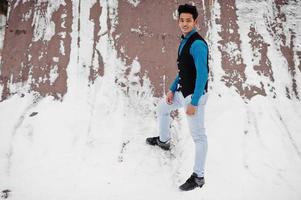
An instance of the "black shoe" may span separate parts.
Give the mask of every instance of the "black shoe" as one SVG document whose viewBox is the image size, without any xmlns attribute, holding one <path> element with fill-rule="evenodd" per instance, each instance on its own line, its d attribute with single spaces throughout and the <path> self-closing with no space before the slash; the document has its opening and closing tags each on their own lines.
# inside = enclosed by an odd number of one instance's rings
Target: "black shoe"
<svg viewBox="0 0 301 200">
<path fill-rule="evenodd" d="M 158 146 L 164 150 L 170 150 L 170 143 L 169 141 L 165 142 L 161 142 L 159 139 L 159 136 L 155 137 L 151 137 L 146 139 L 146 143 L 151 145 L 156 146 L 156 145 Z"/>
<path fill-rule="evenodd" d="M 195 173 L 193 173 L 187 181 L 178 188 L 183 191 L 187 191 L 195 189 L 197 187 L 202 187 L 204 185 L 205 181 L 204 182 L 204 177 L 197 177 L 197 174 Z"/>
</svg>

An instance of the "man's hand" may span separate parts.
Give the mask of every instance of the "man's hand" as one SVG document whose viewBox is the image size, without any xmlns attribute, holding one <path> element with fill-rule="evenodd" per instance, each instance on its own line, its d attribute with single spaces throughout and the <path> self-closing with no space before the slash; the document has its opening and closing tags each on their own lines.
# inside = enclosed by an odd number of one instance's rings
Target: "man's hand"
<svg viewBox="0 0 301 200">
<path fill-rule="evenodd" d="M 171 105 L 173 103 L 174 93 L 172 91 L 168 91 L 166 95 L 166 100 L 167 104 Z"/>
<path fill-rule="evenodd" d="M 186 111 L 186 114 L 190 116 L 194 115 L 196 111 L 196 108 L 198 107 L 191 105 L 193 104 L 188 104 Z"/>
</svg>

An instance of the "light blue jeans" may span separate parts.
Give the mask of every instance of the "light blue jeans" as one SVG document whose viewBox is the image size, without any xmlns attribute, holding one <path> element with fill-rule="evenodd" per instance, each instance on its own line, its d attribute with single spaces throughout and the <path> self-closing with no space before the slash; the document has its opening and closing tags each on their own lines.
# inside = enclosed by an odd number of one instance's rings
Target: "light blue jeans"
<svg viewBox="0 0 301 200">
<path fill-rule="evenodd" d="M 207 92 L 206 94 L 202 95 L 199 101 L 199 103 L 195 114 L 191 116 L 186 115 L 191 135 L 195 144 L 195 159 L 193 171 L 195 173 L 200 177 L 204 177 L 204 169 L 207 151 L 207 137 L 205 132 L 204 123 L 204 112 L 206 103 L 208 96 Z M 185 98 L 184 97 L 181 92 L 176 91 L 174 95 L 173 103 L 171 105 L 167 104 L 166 100 L 164 98 L 159 105 L 158 111 L 159 119 L 159 131 L 160 141 L 165 142 L 171 139 L 170 130 L 170 112 L 179 108 L 184 108 L 186 113 L 187 106 L 191 101 L 191 94 Z"/>
</svg>

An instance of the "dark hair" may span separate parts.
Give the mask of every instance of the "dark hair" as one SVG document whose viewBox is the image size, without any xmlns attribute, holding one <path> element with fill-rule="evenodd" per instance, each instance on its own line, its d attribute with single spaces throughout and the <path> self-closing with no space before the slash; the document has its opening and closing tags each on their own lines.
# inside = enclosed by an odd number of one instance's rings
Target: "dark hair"
<svg viewBox="0 0 301 200">
<path fill-rule="evenodd" d="M 182 5 L 179 5 L 178 10 L 178 15 L 180 16 L 181 13 L 188 13 L 192 14 L 194 20 L 196 20 L 197 16 L 198 18 L 198 13 L 196 8 L 197 7 L 192 5 L 186 4 Z"/>
</svg>

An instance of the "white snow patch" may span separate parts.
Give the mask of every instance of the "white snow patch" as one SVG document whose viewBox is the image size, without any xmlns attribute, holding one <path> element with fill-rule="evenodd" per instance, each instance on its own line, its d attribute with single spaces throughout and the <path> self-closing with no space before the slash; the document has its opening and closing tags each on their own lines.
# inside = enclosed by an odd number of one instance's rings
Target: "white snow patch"
<svg viewBox="0 0 301 200">
<path fill-rule="evenodd" d="M 0 15 L 0 55 L 1 57 L 1 53 L 3 46 L 4 42 L 4 38 L 6 23 L 6 19 L 5 15 Z M 1 58 L 0 56 L 0 60 L 1 62 Z"/>
<path fill-rule="evenodd" d="M 53 84 L 58 77 L 59 76 L 58 69 L 58 65 L 54 65 L 54 67 L 53 65 L 50 71 L 50 75 L 49 82 L 50 80 L 50 85 L 54 85 Z"/>
<path fill-rule="evenodd" d="M 61 5 L 65 5 L 65 1 L 63 0 L 55 0 L 48 2 L 47 9 L 46 11 L 38 9 L 35 10 L 34 13 L 32 25 L 34 28 L 33 35 L 34 33 L 33 40 L 35 42 L 41 40 L 49 41 L 54 35 L 55 33 L 55 24 L 51 19 L 53 12 L 57 11 L 58 9 Z M 38 1 L 38 5 L 42 5 L 40 4 L 47 2 L 45 1 Z M 34 7 L 39 9 L 39 6 Z"/>
<path fill-rule="evenodd" d="M 60 40 L 60 53 L 61 55 L 65 55 L 65 49 L 63 40 Z"/>
<path fill-rule="evenodd" d="M 139 5 L 140 1 L 141 0 L 127 0 L 128 4 L 129 3 L 135 7 L 137 7 Z"/>
<path fill-rule="evenodd" d="M 29 11 L 23 14 L 23 19 L 21 20 L 25 21 L 28 21 L 30 18 L 32 14 L 32 10 L 29 10 Z"/>
</svg>

